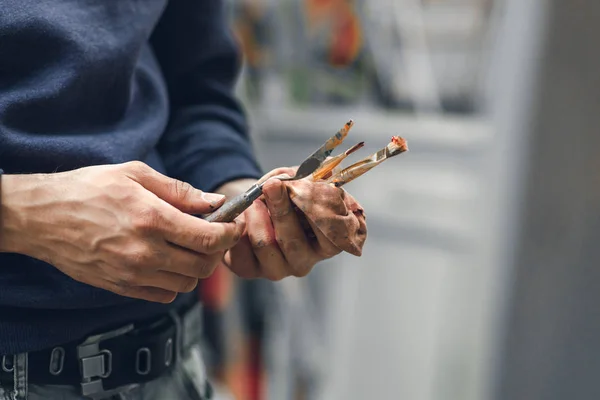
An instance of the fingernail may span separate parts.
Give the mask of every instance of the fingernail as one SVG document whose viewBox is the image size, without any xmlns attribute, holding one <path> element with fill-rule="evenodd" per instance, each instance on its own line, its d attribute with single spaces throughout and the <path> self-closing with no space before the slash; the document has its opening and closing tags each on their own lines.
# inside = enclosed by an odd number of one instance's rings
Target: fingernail
<svg viewBox="0 0 600 400">
<path fill-rule="evenodd" d="M 212 193 L 203 193 L 203 195 L 202 195 L 205 200 L 211 203 L 217 203 L 225 198 L 225 196 L 220 194 Z"/>
</svg>

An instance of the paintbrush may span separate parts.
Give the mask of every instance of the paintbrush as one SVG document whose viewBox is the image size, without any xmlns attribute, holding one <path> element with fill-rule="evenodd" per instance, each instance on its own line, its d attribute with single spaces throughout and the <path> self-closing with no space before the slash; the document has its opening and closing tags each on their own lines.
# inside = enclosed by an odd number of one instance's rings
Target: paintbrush
<svg viewBox="0 0 600 400">
<path fill-rule="evenodd" d="M 360 142 L 353 146 L 349 149 L 342 153 L 336 156 L 332 157 L 324 162 L 319 169 L 312 174 L 312 180 L 316 181 L 326 179 L 330 177 L 334 174 L 336 167 L 348 156 L 364 146 L 364 142 Z"/>
<path fill-rule="evenodd" d="M 388 159 L 408 151 L 408 147 L 405 139 L 394 135 L 388 145 L 382 149 L 368 157 L 355 163 L 339 172 L 332 175 L 326 182 L 335 185 L 336 187 L 340 187 L 352 181 L 383 162 Z"/>
</svg>

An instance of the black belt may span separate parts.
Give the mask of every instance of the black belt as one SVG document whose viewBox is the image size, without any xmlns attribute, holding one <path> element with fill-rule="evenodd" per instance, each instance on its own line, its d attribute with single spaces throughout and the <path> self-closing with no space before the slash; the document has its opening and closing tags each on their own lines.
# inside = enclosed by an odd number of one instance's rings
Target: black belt
<svg viewBox="0 0 600 400">
<path fill-rule="evenodd" d="M 185 347 L 197 341 L 201 327 L 196 325 L 193 329 L 183 329 L 182 326 L 201 323 L 199 302 L 195 301 L 179 310 L 159 319 L 142 323 L 133 324 L 108 332 L 92 336 L 82 342 L 73 342 L 50 349 L 28 353 L 28 383 L 42 385 L 59 385 L 80 386 L 84 396 L 92 396 L 133 385 L 142 384 L 153 380 L 170 371 L 177 362 Z M 194 338 L 184 338 L 184 335 L 195 332 Z"/>
</svg>

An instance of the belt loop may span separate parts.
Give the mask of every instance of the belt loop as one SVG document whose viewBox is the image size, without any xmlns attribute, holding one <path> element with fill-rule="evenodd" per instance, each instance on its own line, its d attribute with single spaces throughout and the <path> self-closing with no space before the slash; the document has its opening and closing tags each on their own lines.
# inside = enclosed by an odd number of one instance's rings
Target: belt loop
<svg viewBox="0 0 600 400">
<path fill-rule="evenodd" d="M 14 357 L 16 356 L 9 356 L 6 355 L 2 356 L 2 370 L 7 373 L 13 373 L 15 368 L 15 362 Z M 10 363 L 6 362 L 9 358 L 11 359 Z"/>
<path fill-rule="evenodd" d="M 166 367 L 168 367 L 172 364 L 174 356 L 174 349 L 173 338 L 168 338 L 165 344 L 164 353 L 165 351 L 165 357 L 164 362 Z"/>
<path fill-rule="evenodd" d="M 146 375 L 151 372 L 152 366 L 152 355 L 151 351 L 148 347 L 144 347 L 137 350 L 136 355 L 136 373 L 140 375 Z"/>
<path fill-rule="evenodd" d="M 49 367 L 49 373 L 54 376 L 57 376 L 61 374 L 64 366 L 65 352 L 64 348 L 60 347 L 55 347 L 51 353 Z"/>
</svg>

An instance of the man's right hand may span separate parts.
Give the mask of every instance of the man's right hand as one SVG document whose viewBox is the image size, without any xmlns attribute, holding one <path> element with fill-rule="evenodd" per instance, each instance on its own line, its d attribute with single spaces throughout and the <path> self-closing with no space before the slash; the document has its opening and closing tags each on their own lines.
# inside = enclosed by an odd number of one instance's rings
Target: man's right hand
<svg viewBox="0 0 600 400">
<path fill-rule="evenodd" d="M 220 195 L 204 193 L 185 183 L 166 177 L 139 161 L 116 165 L 88 167 L 64 173 L 2 176 L 0 198 L 0 251 L 24 254 L 48 262 L 75 280 L 125 296 L 163 303 L 172 302 L 179 292 L 189 292 L 195 289 L 198 279 L 208 277 L 222 259 L 225 251 L 235 245 L 244 231 L 244 222 L 210 223 L 190 215 L 208 213 L 220 206 L 225 199 Z"/>
</svg>

